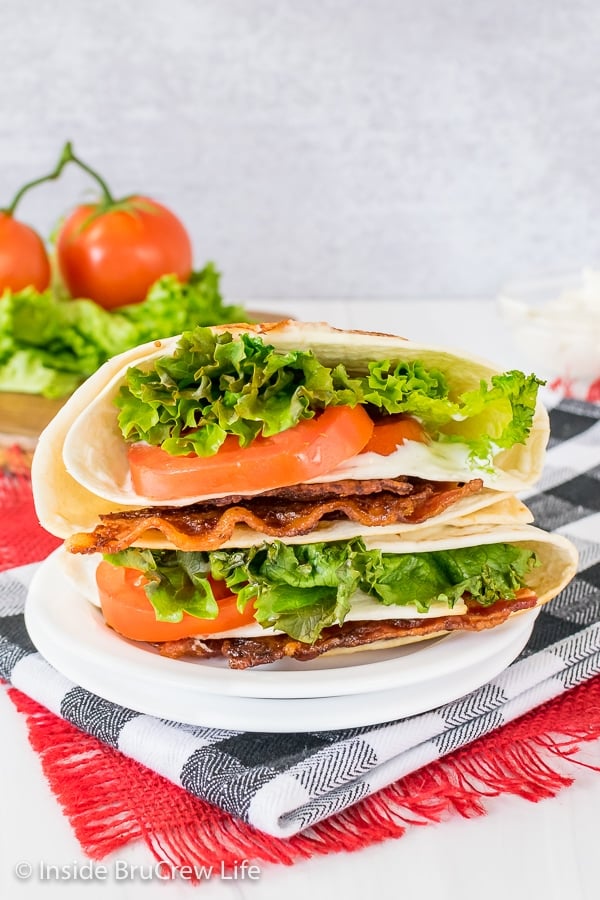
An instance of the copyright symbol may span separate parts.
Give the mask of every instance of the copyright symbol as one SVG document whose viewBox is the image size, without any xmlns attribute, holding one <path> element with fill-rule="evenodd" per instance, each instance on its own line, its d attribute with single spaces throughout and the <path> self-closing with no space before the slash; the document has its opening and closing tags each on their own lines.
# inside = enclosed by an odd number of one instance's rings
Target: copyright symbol
<svg viewBox="0 0 600 900">
<path fill-rule="evenodd" d="M 33 873 L 33 866 L 28 862 L 23 861 L 16 864 L 15 869 L 15 874 L 18 879 L 22 880 L 26 880 L 30 878 Z"/>
</svg>

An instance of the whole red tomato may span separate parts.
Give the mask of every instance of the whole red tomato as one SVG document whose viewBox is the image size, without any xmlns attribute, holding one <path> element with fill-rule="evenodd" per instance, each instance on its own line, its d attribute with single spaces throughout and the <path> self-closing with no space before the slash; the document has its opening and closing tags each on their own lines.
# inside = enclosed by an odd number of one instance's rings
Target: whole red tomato
<svg viewBox="0 0 600 900">
<path fill-rule="evenodd" d="M 0 296 L 7 288 L 15 292 L 31 286 L 40 291 L 46 290 L 50 282 L 51 272 L 48 257 L 42 240 L 36 232 L 29 226 L 14 219 L 10 213 L 0 212 Z"/>
<path fill-rule="evenodd" d="M 162 275 L 174 273 L 182 281 L 187 280 L 192 270 L 192 248 L 188 233 L 178 218 L 165 207 L 146 197 L 135 196 L 106 209 L 92 205 L 80 206 L 68 217 L 60 229 L 57 240 L 57 259 L 61 275 L 72 297 L 88 297 L 107 309 L 143 301 L 151 285 Z"/>
</svg>

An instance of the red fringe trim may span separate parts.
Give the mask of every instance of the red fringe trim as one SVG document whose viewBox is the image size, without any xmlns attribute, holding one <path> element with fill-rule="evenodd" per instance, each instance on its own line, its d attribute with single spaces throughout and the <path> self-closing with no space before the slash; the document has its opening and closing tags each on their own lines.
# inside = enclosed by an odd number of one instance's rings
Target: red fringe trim
<svg viewBox="0 0 600 900">
<path fill-rule="evenodd" d="M 467 818 L 485 814 L 485 801 L 502 794 L 512 794 L 534 802 L 555 796 L 560 789 L 572 783 L 573 778 L 560 773 L 551 765 L 559 759 L 582 765 L 574 757 L 582 743 L 600 738 L 600 675 L 487 736 L 410 775 L 302 833 L 285 840 L 266 835 L 185 791 L 161 776 L 69 724 L 12 687 L 8 692 L 17 710 L 26 715 L 31 745 L 40 755 L 44 772 L 87 856 L 99 860 L 134 840 L 143 840 L 156 859 L 175 866 L 223 866 L 227 872 L 242 860 L 292 865 L 298 859 L 341 851 L 353 851 L 404 834 L 408 826 L 440 822 L 455 813 Z"/>
</svg>

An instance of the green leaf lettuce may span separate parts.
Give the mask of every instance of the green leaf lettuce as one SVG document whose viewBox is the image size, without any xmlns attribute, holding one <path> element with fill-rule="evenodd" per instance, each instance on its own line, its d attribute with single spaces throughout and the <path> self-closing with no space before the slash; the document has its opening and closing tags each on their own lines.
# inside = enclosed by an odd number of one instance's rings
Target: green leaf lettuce
<svg viewBox="0 0 600 900">
<path fill-rule="evenodd" d="M 240 611 L 250 602 L 254 604 L 256 621 L 265 628 L 272 627 L 306 643 L 313 643 L 326 627 L 344 622 L 350 610 L 352 595 L 359 590 L 386 606 L 416 605 L 420 612 L 427 612 L 433 604 L 444 604 L 450 609 L 466 594 L 476 603 L 486 607 L 500 600 L 513 600 L 517 590 L 525 584 L 527 575 L 538 563 L 535 553 L 518 545 L 502 543 L 419 553 L 387 554 L 379 550 L 367 550 L 362 539 L 301 545 L 285 545 L 279 540 L 242 550 L 220 550 L 209 552 L 156 551 L 131 549 L 106 557 L 111 563 L 139 569 L 151 581 L 146 591 L 160 621 L 179 621 L 184 610 L 201 618 L 215 618 L 218 611 L 207 575 L 224 582 L 237 597 Z M 389 617 L 395 618 L 392 607 Z"/>
<path fill-rule="evenodd" d="M 241 307 L 224 305 L 219 289 L 219 274 L 211 263 L 202 270 L 193 274 L 187 283 L 180 283 L 174 275 L 164 276 L 151 287 L 145 302 L 109 311 L 87 299 L 68 299 L 51 290 L 40 293 L 31 287 L 16 293 L 6 292 L 0 299 L 0 390 L 40 394 L 54 399 L 68 395 L 110 357 L 143 343 L 176 334 L 192 326 L 244 320 L 246 316 Z"/>
<path fill-rule="evenodd" d="M 472 463 L 489 466 L 498 450 L 526 441 L 531 427 L 540 380 L 515 370 L 490 378 L 490 383 L 482 382 L 478 388 L 453 397 L 445 375 L 438 369 L 426 367 L 422 362 L 371 361 L 366 375 L 351 377 L 342 364 L 330 369 L 319 362 L 311 350 L 279 351 L 256 336 L 242 334 L 238 340 L 228 333 L 215 335 L 209 328 L 198 328 L 183 334 L 173 355 L 160 358 L 149 367 L 131 367 L 116 399 L 119 425 L 125 440 L 160 446 L 171 455 L 211 456 L 218 451 L 228 435 L 236 435 L 242 448 L 260 435 L 267 437 L 286 430 L 330 406 L 362 404 L 375 415 L 402 413 L 418 417 L 432 441 L 466 443 Z"/>
</svg>

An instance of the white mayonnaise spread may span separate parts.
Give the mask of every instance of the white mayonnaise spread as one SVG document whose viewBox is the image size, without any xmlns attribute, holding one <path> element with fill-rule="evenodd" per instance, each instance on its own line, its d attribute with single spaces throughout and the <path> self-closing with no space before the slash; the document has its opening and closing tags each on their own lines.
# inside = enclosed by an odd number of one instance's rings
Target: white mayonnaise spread
<svg viewBox="0 0 600 900">
<path fill-rule="evenodd" d="M 463 601 L 457 602 L 452 609 L 445 604 L 432 604 L 427 612 L 423 613 L 418 611 L 415 605 L 385 605 L 373 599 L 366 594 L 359 591 L 352 596 L 352 607 L 344 621 L 356 621 L 398 619 L 428 619 L 442 616 L 461 615 L 467 613 L 467 608 Z M 255 622 L 237 629 L 204 636 L 209 638 L 229 637 L 257 637 L 281 633 L 271 628 L 264 628 Z"/>
</svg>

